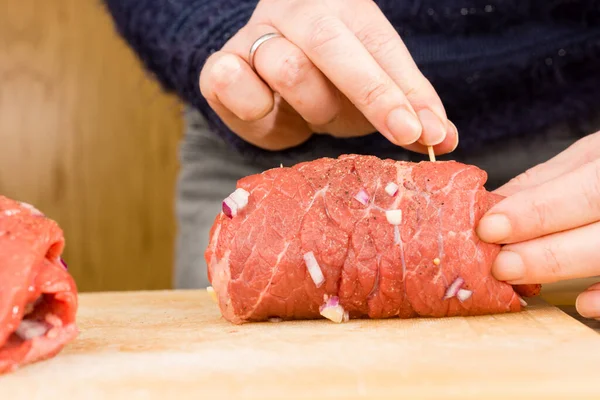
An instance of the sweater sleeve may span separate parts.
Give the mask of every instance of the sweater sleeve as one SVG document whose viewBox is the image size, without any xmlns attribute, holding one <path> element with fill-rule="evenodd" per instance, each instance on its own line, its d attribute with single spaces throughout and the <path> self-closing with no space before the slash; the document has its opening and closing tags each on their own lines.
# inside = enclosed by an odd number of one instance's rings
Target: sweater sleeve
<svg viewBox="0 0 600 400">
<path fill-rule="evenodd" d="M 111 14 L 117 31 L 135 52 L 149 72 L 153 74 L 165 90 L 179 96 L 182 100 L 195 107 L 214 124 L 216 117 L 201 94 L 198 83 L 200 71 L 209 56 L 220 48 L 241 28 L 248 22 L 259 0 L 103 0 L 107 10 Z M 223 126 L 219 124 L 218 130 L 224 130 Z"/>
</svg>

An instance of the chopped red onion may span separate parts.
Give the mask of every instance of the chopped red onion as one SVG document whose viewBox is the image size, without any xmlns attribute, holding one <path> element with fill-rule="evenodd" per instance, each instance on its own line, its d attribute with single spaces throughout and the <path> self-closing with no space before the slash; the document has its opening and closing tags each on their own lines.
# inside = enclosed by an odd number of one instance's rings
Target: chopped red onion
<svg viewBox="0 0 600 400">
<path fill-rule="evenodd" d="M 15 334 L 24 340 L 30 340 L 34 338 L 40 337 L 46 334 L 50 328 L 47 323 L 38 321 L 30 320 L 23 320 L 15 332 Z"/>
<path fill-rule="evenodd" d="M 464 279 L 460 277 L 459 277 L 454 280 L 454 281 L 447 289 L 443 298 L 445 300 L 453 297 L 457 295 L 458 292 L 461 288 L 464 283 Z"/>
<path fill-rule="evenodd" d="M 68 271 L 68 267 L 66 263 L 62 257 L 59 257 L 59 260 L 61 264 L 62 264 L 66 271 L 67 269 Z"/>
<path fill-rule="evenodd" d="M 318 289 L 324 282 L 325 278 L 319 265 L 312 251 L 305 253 L 303 257 L 307 268 L 310 275 L 313 281 Z"/>
<path fill-rule="evenodd" d="M 402 210 L 390 210 L 386 211 L 386 218 L 389 223 L 393 225 L 400 225 L 402 222 Z"/>
<path fill-rule="evenodd" d="M 470 298 L 472 294 L 472 292 L 471 290 L 463 289 L 459 289 L 456 295 L 457 298 L 462 302 L 463 302 Z"/>
<path fill-rule="evenodd" d="M 362 188 L 355 196 L 354 198 L 362 204 L 365 205 L 367 205 L 369 201 L 369 196 Z"/>
<path fill-rule="evenodd" d="M 385 190 L 388 195 L 393 196 L 396 194 L 399 188 L 399 186 L 393 182 L 391 182 L 386 185 Z"/>
<path fill-rule="evenodd" d="M 222 210 L 225 215 L 230 218 L 231 218 L 237 215 L 237 206 L 234 201 L 228 198 L 227 198 L 223 201 L 222 206 Z"/>
<path fill-rule="evenodd" d="M 225 199 L 223 201 L 222 206 L 222 210 L 225 215 L 230 218 L 234 217 L 243 209 L 247 206 L 248 202 L 249 193 L 245 190 L 241 188 L 238 188 Z"/>
<path fill-rule="evenodd" d="M 320 314 L 324 317 L 336 323 L 346 322 L 349 318 L 349 315 L 343 308 L 339 303 L 339 297 L 335 296 L 331 296 L 324 304 L 320 306 Z"/>
<path fill-rule="evenodd" d="M 327 307 L 335 307 L 339 305 L 339 297 L 337 296 L 330 296 L 325 301 L 320 307 L 320 311 Z"/>
<path fill-rule="evenodd" d="M 229 197 L 230 198 L 237 204 L 239 210 L 241 210 L 246 207 L 248 203 L 249 193 L 245 190 L 241 188 L 237 188 Z"/>
</svg>

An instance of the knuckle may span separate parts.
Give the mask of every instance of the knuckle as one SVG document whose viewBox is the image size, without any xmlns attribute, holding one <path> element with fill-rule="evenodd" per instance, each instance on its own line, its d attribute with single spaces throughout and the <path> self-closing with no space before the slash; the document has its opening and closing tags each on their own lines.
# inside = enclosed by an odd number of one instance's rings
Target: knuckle
<svg viewBox="0 0 600 400">
<path fill-rule="evenodd" d="M 591 179 L 585 179 L 586 184 L 589 186 L 588 189 L 583 191 L 584 193 L 586 204 L 589 210 L 595 214 L 600 214 L 600 159 L 594 161 L 589 164 Z"/>
<path fill-rule="evenodd" d="M 538 228 L 540 232 L 545 232 L 548 230 L 548 226 L 550 218 L 551 211 L 548 205 L 545 201 L 537 199 L 533 199 L 531 204 L 532 216 L 534 220 L 533 221 L 535 228 L 533 229 Z"/>
<path fill-rule="evenodd" d="M 249 122 L 258 120 L 263 118 L 270 112 L 270 107 L 268 107 L 263 104 L 257 103 L 245 108 L 238 111 L 237 113 L 239 118 L 243 121 Z"/>
<path fill-rule="evenodd" d="M 312 64 L 304 54 L 300 50 L 295 51 L 284 55 L 279 61 L 275 76 L 275 86 L 279 89 L 291 89 L 304 82 L 309 74 L 314 68 Z"/>
<path fill-rule="evenodd" d="M 320 15 L 315 17 L 310 21 L 308 29 L 309 34 L 308 34 L 306 46 L 312 51 L 317 52 L 321 52 L 329 47 L 336 48 L 336 46 L 332 46 L 341 36 L 343 32 L 343 28 L 340 21 L 335 17 L 331 15 Z"/>
<path fill-rule="evenodd" d="M 563 267 L 558 256 L 557 249 L 550 245 L 545 245 L 543 249 L 542 261 L 546 267 L 547 274 L 555 279 L 561 277 L 563 271 Z"/>
<path fill-rule="evenodd" d="M 396 38 L 383 31 L 384 30 L 371 26 L 367 26 L 362 29 L 358 30 L 356 34 L 357 37 L 369 51 L 372 54 L 377 58 L 385 59 L 385 56 L 395 51 L 396 49 Z"/>
<path fill-rule="evenodd" d="M 363 89 L 359 94 L 357 100 L 359 107 L 371 107 L 377 103 L 381 97 L 386 95 L 390 90 L 390 85 L 382 79 L 376 80 L 364 86 Z"/>
<path fill-rule="evenodd" d="M 521 174 L 510 180 L 509 183 L 518 187 L 526 187 L 529 182 L 534 182 L 536 174 L 536 166 L 527 170 Z M 545 164 L 544 162 L 537 167 L 543 168 Z"/>
<path fill-rule="evenodd" d="M 242 68 L 242 65 L 235 55 L 225 54 L 217 58 L 214 63 L 210 66 L 210 70 L 206 72 L 207 84 L 211 86 L 217 92 L 231 86 L 236 80 Z"/>
</svg>

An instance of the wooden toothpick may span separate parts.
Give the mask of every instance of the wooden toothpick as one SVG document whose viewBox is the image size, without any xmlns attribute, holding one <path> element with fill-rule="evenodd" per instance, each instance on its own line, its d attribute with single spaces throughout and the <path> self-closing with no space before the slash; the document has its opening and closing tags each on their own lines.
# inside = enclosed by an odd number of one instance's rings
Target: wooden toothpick
<svg viewBox="0 0 600 400">
<path fill-rule="evenodd" d="M 435 162 L 436 160 L 435 154 L 434 151 L 433 146 L 428 146 L 428 150 L 429 156 L 431 162 Z"/>
</svg>

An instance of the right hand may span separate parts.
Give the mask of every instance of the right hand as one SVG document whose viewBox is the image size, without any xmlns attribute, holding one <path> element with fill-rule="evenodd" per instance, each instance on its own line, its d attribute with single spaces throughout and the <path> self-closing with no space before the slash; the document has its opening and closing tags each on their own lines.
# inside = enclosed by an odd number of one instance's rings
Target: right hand
<svg viewBox="0 0 600 400">
<path fill-rule="evenodd" d="M 337 137 L 363 136 L 378 131 L 394 144 L 416 152 L 427 153 L 427 146 L 434 146 L 436 155 L 452 152 L 458 144 L 458 133 L 455 126 L 448 120 L 441 100 L 428 80 L 422 75 L 397 32 L 372 0 L 260 0 L 249 22 L 218 51 L 209 57 L 200 74 L 200 89 L 209 104 L 229 128 L 246 141 L 268 150 L 280 150 L 296 146 L 308 140 L 313 133 L 327 133 Z M 252 45 L 261 35 L 278 31 L 283 37 L 267 40 L 255 53 L 254 63 L 257 73 L 248 65 L 248 53 Z"/>
</svg>

